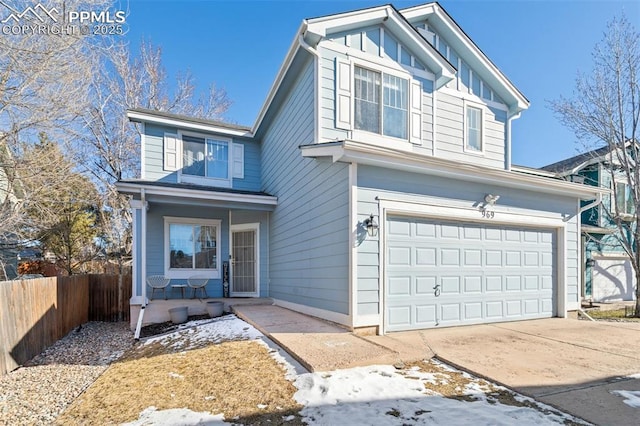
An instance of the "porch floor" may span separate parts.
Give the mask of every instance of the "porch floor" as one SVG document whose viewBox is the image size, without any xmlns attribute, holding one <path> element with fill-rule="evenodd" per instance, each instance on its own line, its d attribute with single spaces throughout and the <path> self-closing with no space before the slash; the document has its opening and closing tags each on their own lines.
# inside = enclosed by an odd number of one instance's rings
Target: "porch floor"
<svg viewBox="0 0 640 426">
<path fill-rule="evenodd" d="M 156 299 L 150 300 L 145 309 L 142 326 L 170 321 L 169 308 L 188 306 L 188 315 L 203 315 L 207 314 L 206 303 L 210 301 L 219 301 L 224 303 L 224 312 L 230 312 L 232 306 L 243 305 L 271 305 L 275 302 L 270 298 L 222 298 L 188 299 Z M 130 324 L 131 329 L 135 330 L 141 306 L 139 305 L 131 305 L 130 308 L 131 315 Z"/>
</svg>

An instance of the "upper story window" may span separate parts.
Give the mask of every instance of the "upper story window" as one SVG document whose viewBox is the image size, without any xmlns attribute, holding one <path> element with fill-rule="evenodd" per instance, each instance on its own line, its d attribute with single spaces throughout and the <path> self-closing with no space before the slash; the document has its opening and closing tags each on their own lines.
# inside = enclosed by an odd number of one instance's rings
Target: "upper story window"
<svg viewBox="0 0 640 426">
<path fill-rule="evenodd" d="M 222 179 L 227 179 L 229 172 L 229 151 L 228 143 L 226 142 L 183 135 L 183 164 L 182 173 L 186 175 L 199 176 Z"/>
<path fill-rule="evenodd" d="M 362 130 L 403 139 L 407 139 L 408 119 L 408 81 L 399 77 L 369 70 L 355 65 L 354 70 L 355 81 L 354 104 L 355 129 Z"/>
<path fill-rule="evenodd" d="M 482 109 L 470 106 L 466 106 L 466 113 L 465 146 L 466 150 L 472 151 L 481 152 L 483 148 L 482 143 Z"/>
<path fill-rule="evenodd" d="M 209 137 L 202 135 L 187 133 L 177 134 L 165 133 L 163 145 L 164 157 L 164 170 L 177 172 L 178 182 L 183 182 L 222 187 L 232 187 L 233 178 L 244 179 L 244 145 L 221 137 Z"/>
<path fill-rule="evenodd" d="M 635 214 L 635 208 L 630 188 L 625 182 L 616 182 L 615 201 L 616 213 L 617 215 L 624 214 Z"/>
</svg>

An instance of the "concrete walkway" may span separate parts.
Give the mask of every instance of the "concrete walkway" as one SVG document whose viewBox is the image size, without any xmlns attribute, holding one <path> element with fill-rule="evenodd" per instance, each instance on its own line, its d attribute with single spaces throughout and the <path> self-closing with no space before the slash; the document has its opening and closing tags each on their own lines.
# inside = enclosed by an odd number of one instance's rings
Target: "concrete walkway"
<svg viewBox="0 0 640 426">
<path fill-rule="evenodd" d="M 414 342 L 416 336 L 402 336 L 398 338 L 386 336 L 358 336 L 335 324 L 273 305 L 237 305 L 232 307 L 237 316 L 249 323 L 282 347 L 310 371 L 324 371 L 376 364 L 396 364 L 400 362 L 409 362 L 432 358 L 433 355 L 422 341 Z"/>
</svg>

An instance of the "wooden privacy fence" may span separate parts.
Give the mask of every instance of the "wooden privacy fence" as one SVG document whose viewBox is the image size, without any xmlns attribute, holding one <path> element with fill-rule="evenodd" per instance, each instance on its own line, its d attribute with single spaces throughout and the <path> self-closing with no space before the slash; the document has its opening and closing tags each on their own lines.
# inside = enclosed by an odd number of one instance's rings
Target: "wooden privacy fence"
<svg viewBox="0 0 640 426">
<path fill-rule="evenodd" d="M 102 275 L 81 275 L 83 276 L 54 277 L 15 281 L 0 282 L 0 376 L 18 367 L 57 341 L 79 325 L 93 320 L 102 321 L 117 321 L 121 310 L 124 321 L 129 319 L 128 301 L 131 296 L 131 276 L 122 276 L 122 296 L 118 305 L 118 276 Z"/>
</svg>

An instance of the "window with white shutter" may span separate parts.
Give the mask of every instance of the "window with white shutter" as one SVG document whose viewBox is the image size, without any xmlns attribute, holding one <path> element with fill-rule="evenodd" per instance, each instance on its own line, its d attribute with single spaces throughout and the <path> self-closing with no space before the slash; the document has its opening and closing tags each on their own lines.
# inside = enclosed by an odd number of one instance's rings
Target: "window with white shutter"
<svg viewBox="0 0 640 426">
<path fill-rule="evenodd" d="M 176 171 L 180 169 L 181 165 L 180 156 L 179 158 L 180 147 L 179 149 L 180 141 L 177 134 L 164 133 L 164 140 L 163 144 L 164 148 L 164 155 L 163 166 L 164 170 L 169 171 Z"/>
</svg>

